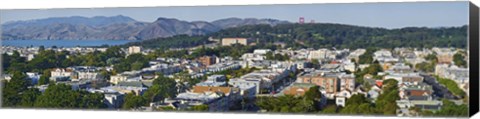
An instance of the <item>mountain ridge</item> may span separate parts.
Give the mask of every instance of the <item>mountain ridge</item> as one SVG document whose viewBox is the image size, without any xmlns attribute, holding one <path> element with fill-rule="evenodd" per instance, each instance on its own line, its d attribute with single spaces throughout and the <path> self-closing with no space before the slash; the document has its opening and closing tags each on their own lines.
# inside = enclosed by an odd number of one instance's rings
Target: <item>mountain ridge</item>
<svg viewBox="0 0 480 119">
<path fill-rule="evenodd" d="M 291 22 L 272 19 L 240 18 L 227 18 L 216 20 L 211 22 L 203 21 L 190 21 L 192 22 L 171 18 L 160 17 L 152 22 L 143 22 L 137 21 L 129 17 L 121 15 L 107 17 L 105 16 L 84 17 L 80 16 L 60 17 L 55 17 L 22 21 L 15 21 L 2 24 L 2 40 L 90 40 L 94 39 L 115 40 L 143 40 L 168 37 L 185 34 L 186 35 L 203 35 L 219 31 L 223 29 L 247 25 L 251 25 L 266 24 L 274 26 L 274 25 L 290 23 Z"/>
</svg>

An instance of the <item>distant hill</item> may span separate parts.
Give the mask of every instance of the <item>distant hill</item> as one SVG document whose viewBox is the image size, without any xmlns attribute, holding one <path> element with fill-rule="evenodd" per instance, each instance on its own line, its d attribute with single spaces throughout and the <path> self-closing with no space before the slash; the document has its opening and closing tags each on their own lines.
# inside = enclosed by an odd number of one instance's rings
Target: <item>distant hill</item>
<svg viewBox="0 0 480 119">
<path fill-rule="evenodd" d="M 129 17 L 118 15 L 119 16 L 105 17 L 106 16 L 86 17 L 75 16 L 69 17 L 58 17 L 42 19 L 23 21 L 8 22 L 2 25 L 2 39 L 5 40 L 68 40 L 93 40 L 97 39 L 112 40 L 140 40 L 169 37 L 177 35 L 204 35 L 210 33 L 216 32 L 222 29 L 250 25 L 265 24 L 274 26 L 275 25 L 289 23 L 285 21 L 270 19 L 260 19 L 248 18 L 244 19 L 236 18 L 229 18 L 217 20 L 211 23 L 203 21 L 199 21 L 189 22 L 171 18 L 159 18 L 155 21 L 150 23 L 137 21 Z"/>
<path fill-rule="evenodd" d="M 55 24 L 64 24 L 79 25 L 83 25 L 93 27 L 100 27 L 118 23 L 122 23 L 135 22 L 135 20 L 129 17 L 128 17 L 120 15 L 116 16 L 109 17 L 101 16 L 97 16 L 89 18 L 85 17 L 78 16 L 64 17 L 54 17 L 50 18 L 33 20 L 21 21 L 8 22 L 2 25 L 3 29 L 5 30 L 9 30 L 14 28 L 29 27 L 34 27 L 45 26 Z"/>
<path fill-rule="evenodd" d="M 192 47 L 204 44 L 209 43 L 209 37 L 217 39 L 228 37 L 239 37 L 256 38 L 257 47 L 273 45 L 279 43 L 285 44 L 289 48 L 347 48 L 352 49 L 374 47 L 385 48 L 408 47 L 421 48 L 444 47 L 449 47 L 466 48 L 467 44 L 467 25 L 454 27 L 441 27 L 437 28 L 415 27 L 410 27 L 395 29 L 376 28 L 341 24 L 321 23 L 309 24 L 279 24 L 274 26 L 265 24 L 253 25 L 248 25 L 223 29 L 217 32 L 201 36 L 177 36 L 166 38 L 158 38 L 136 42 L 129 43 L 123 46 L 139 45 L 148 48 L 181 48 Z"/>
<path fill-rule="evenodd" d="M 221 29 L 236 27 L 248 25 L 254 25 L 265 24 L 273 26 L 280 24 L 287 24 L 290 22 L 286 21 L 282 21 L 274 19 L 262 19 L 248 18 L 244 19 L 236 18 L 225 18 L 227 19 L 222 19 L 214 21 L 211 23 L 218 27 L 223 28 Z"/>
</svg>

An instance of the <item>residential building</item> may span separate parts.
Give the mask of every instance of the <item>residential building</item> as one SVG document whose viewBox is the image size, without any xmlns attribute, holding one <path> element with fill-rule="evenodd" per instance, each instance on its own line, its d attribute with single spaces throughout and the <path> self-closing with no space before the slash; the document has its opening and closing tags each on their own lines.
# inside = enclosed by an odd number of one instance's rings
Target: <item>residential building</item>
<svg viewBox="0 0 480 119">
<path fill-rule="evenodd" d="M 417 85 L 413 86 L 412 85 L 408 86 L 401 86 L 399 91 L 399 95 L 401 99 L 410 100 L 432 100 L 433 89 L 432 88 L 430 85 Z"/>
<path fill-rule="evenodd" d="M 198 58 L 198 61 L 203 64 L 203 65 L 208 66 L 215 64 L 216 62 L 217 57 L 213 56 L 205 56 Z"/>
<path fill-rule="evenodd" d="M 355 76 L 352 74 L 340 74 L 339 77 L 340 81 L 339 79 L 340 83 L 340 90 L 343 90 L 354 91 L 355 87 Z"/>
<path fill-rule="evenodd" d="M 338 79 L 339 74 L 335 73 L 315 72 L 310 72 L 312 73 L 307 73 L 300 76 L 296 79 L 301 83 L 309 83 L 317 85 L 324 89 L 325 93 L 322 94 L 326 94 L 328 98 L 333 99 L 334 95 L 339 91 L 340 87 L 340 82 L 339 77 Z"/>
<path fill-rule="evenodd" d="M 197 86 L 210 86 L 212 87 L 225 86 L 227 85 L 226 81 L 226 77 L 223 75 L 211 75 L 213 76 L 209 76 L 206 81 L 198 83 L 198 84 L 195 85 Z"/>
</svg>

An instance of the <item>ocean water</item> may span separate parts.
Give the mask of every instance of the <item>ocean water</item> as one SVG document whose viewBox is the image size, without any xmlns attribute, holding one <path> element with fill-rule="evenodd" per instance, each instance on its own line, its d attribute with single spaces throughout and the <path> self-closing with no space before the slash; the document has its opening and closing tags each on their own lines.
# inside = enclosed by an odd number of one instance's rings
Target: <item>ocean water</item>
<svg viewBox="0 0 480 119">
<path fill-rule="evenodd" d="M 1 40 L 2 46 L 7 46 L 26 47 L 32 46 L 37 47 L 41 46 L 48 47 L 56 46 L 59 47 L 67 47 L 86 46 L 98 46 L 107 45 L 111 46 L 116 45 L 120 45 L 125 44 L 130 42 L 134 42 L 134 40 Z"/>
</svg>

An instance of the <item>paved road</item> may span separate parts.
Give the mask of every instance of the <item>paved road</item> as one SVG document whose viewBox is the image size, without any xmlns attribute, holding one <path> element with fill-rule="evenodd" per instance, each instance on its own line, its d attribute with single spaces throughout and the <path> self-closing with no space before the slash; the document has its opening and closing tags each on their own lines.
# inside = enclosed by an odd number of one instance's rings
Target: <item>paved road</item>
<svg viewBox="0 0 480 119">
<path fill-rule="evenodd" d="M 435 78 L 429 75 L 423 74 L 420 75 L 424 77 L 424 82 L 427 84 L 431 85 L 434 91 L 433 96 L 434 94 L 434 98 L 439 98 L 454 99 L 458 99 L 458 97 L 454 96 L 447 88 L 437 82 Z"/>
</svg>

